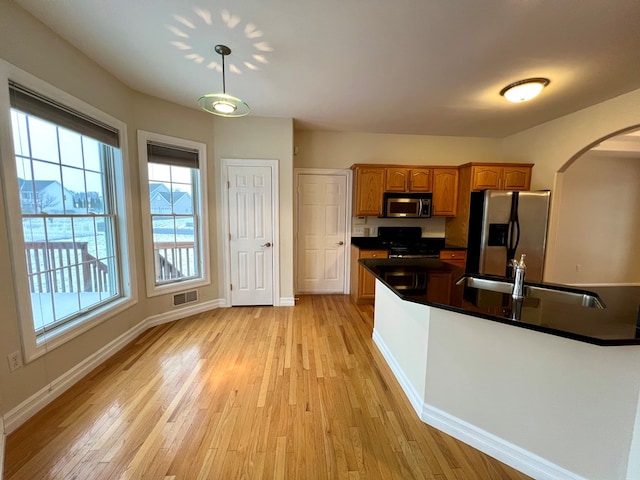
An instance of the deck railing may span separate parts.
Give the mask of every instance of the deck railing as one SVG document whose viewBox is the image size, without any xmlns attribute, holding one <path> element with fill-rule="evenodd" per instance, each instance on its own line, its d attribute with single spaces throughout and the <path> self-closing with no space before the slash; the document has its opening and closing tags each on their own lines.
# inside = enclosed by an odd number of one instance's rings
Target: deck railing
<svg viewBox="0 0 640 480">
<path fill-rule="evenodd" d="M 53 242 L 25 242 L 25 249 L 29 286 L 31 293 L 109 292 L 108 266 L 88 252 L 88 242 L 55 241 Z M 194 242 L 159 242 L 154 244 L 154 256 L 156 264 L 156 281 L 172 280 L 195 275 L 197 270 Z"/>
<path fill-rule="evenodd" d="M 154 250 L 156 281 L 163 281 L 177 279 L 191 276 L 196 274 L 195 242 L 185 241 L 183 242 L 158 242 L 154 243 Z"/>
<path fill-rule="evenodd" d="M 108 277 L 108 266 L 88 252 L 88 242 L 56 241 L 52 242 L 25 242 L 25 250 L 30 291 L 36 293 L 95 292 L 109 292 Z"/>
</svg>

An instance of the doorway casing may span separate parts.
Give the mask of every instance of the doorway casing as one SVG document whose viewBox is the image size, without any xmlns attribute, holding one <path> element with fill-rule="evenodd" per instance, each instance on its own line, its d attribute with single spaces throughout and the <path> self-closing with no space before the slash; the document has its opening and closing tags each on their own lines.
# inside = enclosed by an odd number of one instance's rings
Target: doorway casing
<svg viewBox="0 0 640 480">
<path fill-rule="evenodd" d="M 278 160 L 260 159 L 221 159 L 221 171 L 220 180 L 223 222 L 224 280 L 224 302 L 226 306 L 231 306 L 231 265 L 230 242 L 230 218 L 228 193 L 229 189 L 229 167 L 233 166 L 240 167 L 267 167 L 271 168 L 272 202 L 271 208 L 272 212 L 273 252 L 272 280 L 273 284 L 273 306 L 281 306 L 280 291 L 280 245 L 279 230 L 280 226 L 279 215 L 279 165 Z"/>
</svg>

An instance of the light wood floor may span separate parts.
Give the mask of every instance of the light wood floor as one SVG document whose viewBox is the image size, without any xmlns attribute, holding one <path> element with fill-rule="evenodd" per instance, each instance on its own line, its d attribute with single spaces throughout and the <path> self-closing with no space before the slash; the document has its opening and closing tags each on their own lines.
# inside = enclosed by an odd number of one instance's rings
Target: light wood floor
<svg viewBox="0 0 640 480">
<path fill-rule="evenodd" d="M 528 477 L 420 422 L 372 341 L 372 307 L 355 307 L 347 296 L 302 296 L 296 307 L 252 307 L 219 309 L 149 330 L 8 437 L 5 470 L 6 480 L 63 479 L 272 479 L 524 479 Z"/>
</svg>

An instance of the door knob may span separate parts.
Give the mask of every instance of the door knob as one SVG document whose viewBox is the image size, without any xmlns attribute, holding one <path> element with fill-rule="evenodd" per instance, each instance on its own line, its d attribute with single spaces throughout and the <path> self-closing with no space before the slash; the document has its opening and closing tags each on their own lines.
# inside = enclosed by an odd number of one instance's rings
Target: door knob
<svg viewBox="0 0 640 480">
<path fill-rule="evenodd" d="M 270 247 L 273 245 L 269 242 L 268 242 L 263 245 L 260 246 L 262 247 Z"/>
<path fill-rule="evenodd" d="M 345 245 L 344 244 L 344 242 L 342 241 L 340 241 L 335 244 L 339 246 Z"/>
</svg>

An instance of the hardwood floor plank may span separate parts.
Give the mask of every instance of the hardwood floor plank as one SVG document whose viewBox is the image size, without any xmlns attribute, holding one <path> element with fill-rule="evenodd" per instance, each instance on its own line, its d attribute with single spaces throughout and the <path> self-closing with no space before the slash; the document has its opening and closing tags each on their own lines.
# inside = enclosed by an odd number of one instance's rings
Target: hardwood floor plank
<svg viewBox="0 0 640 480">
<path fill-rule="evenodd" d="M 223 478 L 261 479 L 284 478 L 368 480 L 411 479 L 453 480 L 466 479 L 525 480 L 525 475 L 420 422 L 371 338 L 373 307 L 353 305 L 346 295 L 301 296 L 295 307 L 240 307 L 216 310 L 149 329 L 7 437 L 5 475 L 6 480 L 61 479 L 150 479 L 199 480 Z"/>
</svg>

